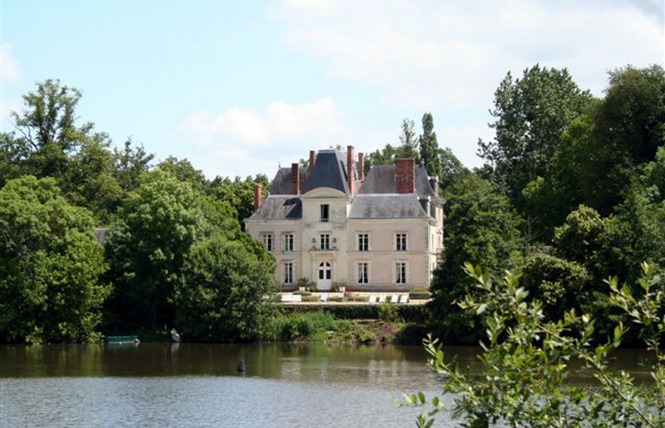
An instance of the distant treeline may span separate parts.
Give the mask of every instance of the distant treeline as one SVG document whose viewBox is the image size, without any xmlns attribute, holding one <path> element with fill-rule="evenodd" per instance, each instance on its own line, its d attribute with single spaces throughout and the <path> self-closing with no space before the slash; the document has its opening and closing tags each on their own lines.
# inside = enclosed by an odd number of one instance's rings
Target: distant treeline
<svg viewBox="0 0 665 428">
<path fill-rule="evenodd" d="M 25 96 L 23 113 L 12 113 L 16 132 L 0 134 L 0 342 L 75 342 L 99 338 L 99 332 L 118 333 L 167 331 L 174 325 L 192 340 L 217 341 L 269 339 L 276 309 L 264 297 L 278 289 L 273 277 L 275 262 L 262 246 L 242 233 L 241 221 L 253 212 L 253 184 L 269 185 L 266 176 L 208 179 L 188 161 L 171 157 L 154 165 L 154 156 L 128 139 L 122 149 L 112 149 L 111 139 L 89 123 L 77 124 L 76 107 L 82 93 L 50 79 Z M 506 268 L 519 273 L 530 298 L 541 300 L 547 317 L 556 317 L 570 307 L 597 317 L 598 334 L 606 334 L 623 316 L 609 308 L 607 278 L 614 275 L 634 285 L 642 261 L 652 261 L 660 271 L 665 265 L 665 73 L 659 65 L 641 69 L 630 66 L 610 72 L 605 97 L 598 99 L 576 85 L 568 71 L 532 66 L 516 79 L 510 73 L 499 83 L 492 111 L 495 139 L 477 143 L 485 165 L 473 171 L 464 167 L 448 148 L 440 148 L 430 112 L 422 116 L 422 134 L 416 135 L 413 120 L 403 120 L 399 143 L 368 154 L 365 168 L 394 161 L 394 157 L 414 157 L 439 179 L 440 194 L 445 200 L 445 249 L 431 286 L 435 298 L 429 308 L 429 329 L 449 343 L 476 343 L 483 331 L 480 315 L 469 315 L 456 305 L 474 286 L 461 267 L 468 261 L 498 275 Z"/>
</svg>

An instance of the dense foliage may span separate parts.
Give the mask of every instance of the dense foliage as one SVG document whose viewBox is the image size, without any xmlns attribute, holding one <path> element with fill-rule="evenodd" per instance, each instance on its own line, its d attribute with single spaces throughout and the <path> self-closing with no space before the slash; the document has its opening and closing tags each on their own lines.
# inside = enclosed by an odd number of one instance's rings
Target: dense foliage
<svg viewBox="0 0 665 428">
<path fill-rule="evenodd" d="M 109 135 L 95 130 L 92 123 L 80 123 L 75 111 L 83 93 L 56 80 L 46 80 L 25 96 L 22 112 L 10 114 L 17 130 L 0 134 L 0 172 L 2 239 L 0 341 L 81 341 L 94 336 L 104 307 L 103 332 L 166 331 L 175 325 L 188 340 L 253 340 L 261 337 L 267 319 L 273 316 L 266 296 L 274 290 L 272 258 L 242 232 L 241 221 L 253 211 L 253 185 L 269 186 L 265 176 L 208 179 L 186 159 L 168 158 L 154 165 L 154 156 L 128 139 L 121 148 L 113 148 Z M 627 283 L 637 283 L 642 260 L 665 267 L 665 71 L 658 65 L 640 69 L 630 66 L 611 71 L 603 98 L 595 98 L 577 85 L 568 71 L 534 65 L 517 78 L 508 73 L 496 89 L 493 112 L 495 139 L 479 142 L 479 154 L 487 163 L 474 171 L 467 170 L 448 148 L 440 148 L 431 113 L 422 115 L 422 132 L 419 136 L 411 119 L 401 121 L 399 143 L 368 154 L 364 166 L 393 163 L 397 157 L 414 157 L 438 178 L 439 195 L 445 202 L 445 250 L 432 282 L 428 327 L 447 343 L 465 342 L 484 336 L 483 316 L 462 311 L 457 304 L 474 288 L 461 267 L 467 261 L 494 270 L 510 269 L 520 273 L 531 302 L 539 301 L 548 320 L 573 307 L 596 318 L 596 334 L 601 338 L 627 317 L 611 307 L 611 296 L 602 281 L 614 273 Z M 92 238 L 96 226 L 99 243 Z"/>
<path fill-rule="evenodd" d="M 665 279 L 655 266 L 645 263 L 640 277 L 633 287 L 619 287 L 617 279 L 608 280 L 611 303 L 614 308 L 623 312 L 647 349 L 654 353 L 654 360 L 645 364 L 652 382 L 643 383 L 626 372 L 611 370 L 609 363 L 612 352 L 620 346 L 629 326 L 620 323 L 601 344 L 592 344 L 595 334 L 595 319 L 572 310 L 563 312 L 555 318 L 548 318 L 539 299 L 529 300 L 529 292 L 519 284 L 519 277 L 507 271 L 502 280 L 494 281 L 489 274 L 470 264 L 466 265 L 466 272 L 476 283 L 477 294 L 468 294 L 460 304 L 464 309 L 484 316 L 485 339 L 481 342 L 481 374 L 474 375 L 447 359 L 435 339 L 426 341 L 431 367 L 443 376 L 443 394 L 451 394 L 449 401 L 435 396 L 429 400 L 421 393 L 405 396 L 410 404 L 431 404 L 431 410 L 419 417 L 417 426 L 432 427 L 436 413 L 444 410 L 468 427 L 486 427 L 490 425 L 542 427 L 587 427 L 632 426 L 662 427 L 665 421 L 665 358 L 660 347 L 665 335 L 663 320 L 665 305 Z M 582 368 L 598 383 L 594 388 L 576 385 L 570 378 L 581 369 L 575 364 L 582 364 Z"/>
<path fill-rule="evenodd" d="M 171 157 L 153 166 L 154 156 L 128 139 L 122 148 L 111 149 L 112 142 L 106 134 L 94 131 L 93 123 L 79 124 L 76 109 L 83 93 L 56 80 L 46 80 L 25 96 L 23 111 L 11 115 L 17 131 L 0 135 L 0 342 L 78 342 L 97 338 L 101 321 L 104 333 L 155 333 L 176 326 L 187 340 L 252 340 L 259 337 L 272 309 L 265 297 L 274 291 L 274 262 L 258 243 L 242 233 L 240 222 L 253 208 L 253 183 L 267 185 L 265 176 L 230 179 L 218 177 L 210 181 L 187 161 Z"/>
<path fill-rule="evenodd" d="M 64 199 L 52 178 L 38 179 L 32 176 L 24 176 L 7 182 L 0 192 L 0 295 L 0 342 L 24 342 L 31 343 L 54 342 L 78 342 L 92 338 L 101 320 L 101 306 L 110 289 L 108 285 L 103 283 L 101 276 L 107 268 L 102 249 L 95 237 L 92 217 L 86 209 L 73 206 Z"/>
<path fill-rule="evenodd" d="M 473 289 L 461 270 L 464 261 L 479 264 L 491 270 L 509 268 L 522 273 L 525 287 L 545 305 L 544 312 L 551 318 L 573 307 L 597 318 L 596 334 L 601 337 L 611 331 L 624 316 L 609 309 L 609 291 L 601 284 L 612 274 L 632 284 L 638 280 L 640 262 L 649 261 L 660 267 L 665 266 L 665 166 L 665 71 L 658 65 L 639 70 L 631 66 L 609 72 L 609 84 L 604 98 L 595 99 L 578 87 L 567 70 L 547 69 L 537 65 L 525 70 L 521 78 L 516 79 L 509 73 L 496 90 L 494 111 L 496 135 L 492 141 L 480 141 L 479 153 L 488 163 L 475 171 L 466 171 L 450 152 L 442 151 L 441 196 L 446 200 L 445 251 L 432 283 L 431 330 L 447 343 L 465 343 L 484 334 L 479 317 L 460 310 L 457 304 Z"/>
</svg>

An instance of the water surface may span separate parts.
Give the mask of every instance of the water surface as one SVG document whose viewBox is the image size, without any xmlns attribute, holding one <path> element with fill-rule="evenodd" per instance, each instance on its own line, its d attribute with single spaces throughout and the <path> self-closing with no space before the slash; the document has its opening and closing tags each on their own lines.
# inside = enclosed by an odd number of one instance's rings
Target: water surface
<svg viewBox="0 0 665 428">
<path fill-rule="evenodd" d="M 385 427 L 412 426 L 419 409 L 400 408 L 401 391 L 436 391 L 438 383 L 433 373 L 425 366 L 426 356 L 421 347 L 296 345 L 273 344 L 265 345 L 142 344 L 136 345 L 72 345 L 36 347 L 10 346 L 0 347 L 0 427 L 9 427 L 338 427 Z M 235 371 L 239 359 L 245 359 L 247 370 L 243 375 Z"/>
</svg>

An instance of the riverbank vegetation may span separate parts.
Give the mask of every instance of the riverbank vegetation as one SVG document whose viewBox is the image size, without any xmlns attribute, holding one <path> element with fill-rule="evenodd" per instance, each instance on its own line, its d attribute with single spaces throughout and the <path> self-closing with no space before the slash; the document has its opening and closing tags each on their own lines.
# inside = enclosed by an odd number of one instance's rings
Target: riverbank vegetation
<svg viewBox="0 0 665 428">
<path fill-rule="evenodd" d="M 260 244 L 243 233 L 241 221 L 253 212 L 253 184 L 268 187 L 267 176 L 208 179 L 184 158 L 157 160 L 129 138 L 120 148 L 90 123 L 79 123 L 76 108 L 82 93 L 55 80 L 46 80 L 25 96 L 23 110 L 12 114 L 15 130 L 0 137 L 0 343 L 78 342 L 97 339 L 103 334 L 143 333 L 157 335 L 175 326 L 187 341 L 236 341 L 320 339 L 330 331 L 346 334 L 356 328 L 342 317 L 322 314 L 282 314 L 270 296 L 279 289 L 273 277 L 275 262 Z M 637 284 L 642 261 L 649 261 L 657 273 L 665 266 L 665 73 L 659 65 L 641 69 L 629 66 L 610 72 L 604 97 L 597 98 L 577 85 L 567 70 L 532 66 L 516 79 L 510 73 L 499 83 L 492 112 L 495 139 L 479 142 L 479 153 L 486 165 L 473 171 L 464 167 L 449 149 L 439 147 L 431 113 L 422 116 L 422 134 L 418 136 L 410 119 L 402 122 L 399 146 L 388 145 L 367 155 L 366 168 L 405 156 L 414 157 L 439 179 L 440 194 L 445 200 L 445 249 L 431 285 L 433 301 L 428 306 L 426 328 L 447 344 L 474 344 L 485 337 L 485 314 L 464 312 L 458 305 L 469 294 L 476 296 L 473 280 L 463 273 L 462 265 L 469 261 L 495 273 L 507 269 L 520 273 L 530 302 L 541 302 L 545 319 L 554 320 L 570 308 L 595 318 L 595 339 L 607 337 L 627 315 L 611 306 L 610 291 L 603 281 L 613 274 L 629 284 Z M 622 343 L 637 343 L 638 336 L 629 334 Z M 357 315 L 356 319 L 382 319 Z"/>
<path fill-rule="evenodd" d="M 437 340 L 430 337 L 426 342 L 426 350 L 430 356 L 429 365 L 441 375 L 443 391 L 450 399 L 443 400 L 437 396 L 426 398 L 422 392 L 406 396 L 408 404 L 429 406 L 429 410 L 417 419 L 418 427 L 432 427 L 436 414 L 442 411 L 470 427 L 504 426 L 555 427 L 607 427 L 611 426 L 662 427 L 665 422 L 665 359 L 661 345 L 665 337 L 665 292 L 663 281 L 652 264 L 644 263 L 637 284 L 621 285 L 615 277 L 607 282 L 610 293 L 609 306 L 625 315 L 628 323 L 618 322 L 611 335 L 598 342 L 596 331 L 597 319 L 571 309 L 555 316 L 546 313 L 544 303 L 529 298 L 529 292 L 521 285 L 519 276 L 507 271 L 501 280 L 494 280 L 488 272 L 467 263 L 465 270 L 474 283 L 475 295 L 468 294 L 460 305 L 462 310 L 484 317 L 482 323 L 486 330 L 479 359 L 482 369 L 473 373 L 446 357 Z M 636 380 L 632 374 L 610 369 L 612 354 L 622 343 L 631 329 L 654 358 L 643 362 L 644 373 L 649 379 Z M 593 388 L 571 382 L 572 376 L 581 371 L 595 384 Z"/>
</svg>

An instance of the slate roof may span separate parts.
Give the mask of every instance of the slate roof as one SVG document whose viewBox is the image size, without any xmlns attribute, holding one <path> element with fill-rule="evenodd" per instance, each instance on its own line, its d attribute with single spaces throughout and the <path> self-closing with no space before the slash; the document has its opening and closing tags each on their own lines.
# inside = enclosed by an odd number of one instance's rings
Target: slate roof
<svg viewBox="0 0 665 428">
<path fill-rule="evenodd" d="M 372 167 L 358 193 L 361 194 L 397 194 L 395 175 L 396 169 L 395 165 L 377 165 Z M 427 172 L 423 165 L 416 165 L 415 176 L 416 192 L 419 198 L 424 198 L 429 197 L 436 198 L 435 193 L 430 184 Z"/>
<path fill-rule="evenodd" d="M 270 195 L 265 198 L 262 205 L 251 217 L 252 220 L 296 220 L 302 218 L 302 205 L 299 197 L 292 195 Z"/>
<path fill-rule="evenodd" d="M 349 195 L 349 189 L 346 171 L 346 160 L 343 153 L 332 150 L 322 150 L 318 152 L 315 164 L 310 175 L 308 167 L 299 167 L 301 193 L 305 193 L 310 190 L 321 187 L 327 187 L 335 189 Z M 293 189 L 292 172 L 291 167 L 280 168 L 270 186 L 270 194 L 279 195 L 284 195 L 293 194 Z"/>
<path fill-rule="evenodd" d="M 358 194 L 353 201 L 349 216 L 350 219 L 377 219 L 400 218 L 425 218 L 429 217 L 423 208 L 416 194 Z"/>
<path fill-rule="evenodd" d="M 427 200 L 438 199 L 430 183 L 426 168 L 422 165 L 417 165 L 415 172 L 416 194 L 398 194 L 395 181 L 396 165 L 377 165 L 372 168 L 352 201 L 349 218 L 358 219 L 403 218 L 426 218 L 430 216 L 422 206 L 427 206 Z M 251 215 L 251 220 L 296 220 L 302 218 L 302 207 L 300 196 L 293 194 L 292 167 L 279 168 L 279 170 L 271 183 L 269 195 L 264 199 L 262 207 Z M 332 150 L 320 150 L 317 155 L 314 167 L 299 167 L 301 194 L 316 188 L 329 187 L 350 195 L 347 174 L 345 153 Z M 353 174 L 358 174 L 354 169 Z"/>
<path fill-rule="evenodd" d="M 327 187 L 338 190 L 348 195 L 349 191 L 348 180 L 346 172 L 346 159 L 342 153 L 332 150 L 323 150 L 318 153 L 315 164 L 310 175 L 306 180 L 302 189 L 303 193 L 316 188 Z"/>
<path fill-rule="evenodd" d="M 279 169 L 275 177 L 271 183 L 269 193 L 275 195 L 286 195 L 293 194 L 293 190 L 292 175 L 291 167 L 285 167 Z M 301 167 L 300 172 L 301 184 L 305 178 L 307 173 L 307 169 Z M 300 188 L 302 189 L 302 183 Z"/>
</svg>

